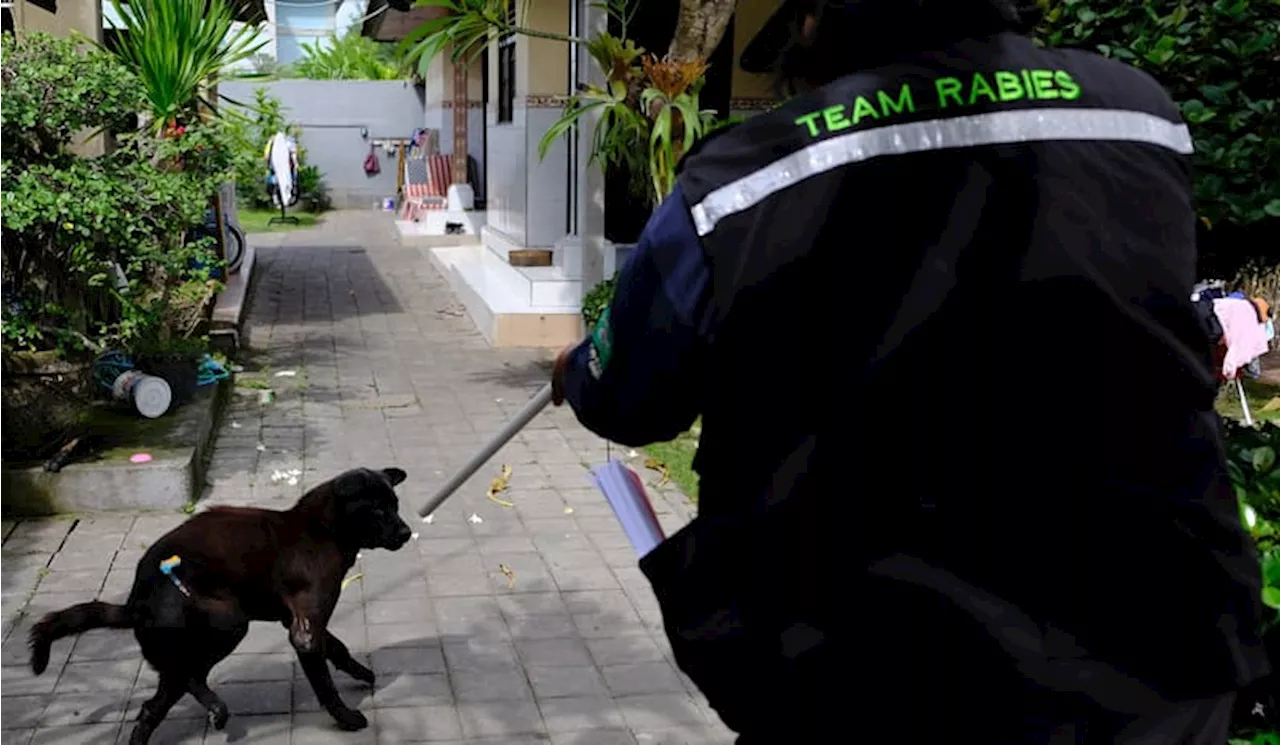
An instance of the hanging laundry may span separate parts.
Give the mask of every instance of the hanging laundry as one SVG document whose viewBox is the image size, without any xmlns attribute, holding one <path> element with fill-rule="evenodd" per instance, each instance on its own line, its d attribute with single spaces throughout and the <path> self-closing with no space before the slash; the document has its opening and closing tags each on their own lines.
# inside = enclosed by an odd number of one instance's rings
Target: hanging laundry
<svg viewBox="0 0 1280 745">
<path fill-rule="evenodd" d="M 1235 378 L 1239 370 L 1251 361 L 1267 352 L 1269 348 L 1266 340 L 1264 326 L 1257 321 L 1256 310 L 1253 304 L 1247 300 L 1227 297 L 1218 299 L 1213 301 L 1214 312 L 1222 328 L 1226 349 L 1223 359 L 1222 375 L 1226 380 Z"/>
<path fill-rule="evenodd" d="M 268 183 L 272 193 L 273 203 L 278 207 L 283 200 L 285 206 L 293 206 L 298 200 L 298 180 L 297 176 L 298 164 L 296 140 L 283 132 L 279 132 L 268 142 L 266 154 L 269 166 Z"/>
<path fill-rule="evenodd" d="M 375 146 L 371 146 L 368 154 L 363 164 L 363 169 L 367 176 L 374 176 L 379 174 L 381 169 L 379 160 Z"/>
<path fill-rule="evenodd" d="M 1260 297 L 1252 297 L 1250 299 L 1256 309 L 1258 316 L 1258 323 L 1266 324 L 1270 317 L 1270 310 L 1269 305 L 1265 299 Z"/>
<path fill-rule="evenodd" d="M 1264 325 L 1265 338 L 1269 342 L 1275 339 L 1276 334 L 1274 324 L 1272 320 L 1268 319 Z"/>
</svg>

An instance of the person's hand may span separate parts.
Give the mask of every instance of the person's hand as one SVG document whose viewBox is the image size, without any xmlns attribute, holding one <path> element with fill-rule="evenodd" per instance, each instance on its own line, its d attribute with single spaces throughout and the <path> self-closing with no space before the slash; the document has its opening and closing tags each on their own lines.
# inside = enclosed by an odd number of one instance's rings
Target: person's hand
<svg viewBox="0 0 1280 745">
<path fill-rule="evenodd" d="M 563 376 L 570 355 L 577 344 L 570 344 L 561 350 L 557 356 L 552 371 L 552 404 L 559 407 L 564 402 L 564 383 Z"/>
</svg>

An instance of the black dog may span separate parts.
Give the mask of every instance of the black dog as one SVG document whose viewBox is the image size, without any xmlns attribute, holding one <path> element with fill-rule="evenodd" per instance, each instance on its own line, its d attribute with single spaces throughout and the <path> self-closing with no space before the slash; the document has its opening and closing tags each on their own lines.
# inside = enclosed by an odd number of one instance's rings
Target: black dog
<svg viewBox="0 0 1280 745">
<path fill-rule="evenodd" d="M 342 671 L 372 686 L 374 677 L 327 628 L 346 574 L 361 548 L 398 550 L 411 538 L 411 530 L 400 517 L 394 487 L 406 479 L 404 470 L 390 468 L 379 471 L 364 469 L 349 471 L 311 490 L 288 511 L 242 508 L 215 508 L 193 517 L 157 541 L 141 558 L 127 604 L 123 606 L 94 601 L 46 615 L 30 632 L 31 666 L 37 675 L 47 668 L 52 641 L 95 628 L 133 628 L 145 658 L 160 674 L 156 695 L 142 705 L 130 745 L 144 745 L 172 706 L 189 692 L 206 708 L 213 727 L 223 729 L 229 715 L 226 705 L 207 685 L 208 672 L 242 642 L 252 621 L 278 621 L 288 628 L 290 641 L 321 704 L 346 731 L 367 727 L 367 718 L 344 703 L 335 689 L 326 660 Z"/>
</svg>

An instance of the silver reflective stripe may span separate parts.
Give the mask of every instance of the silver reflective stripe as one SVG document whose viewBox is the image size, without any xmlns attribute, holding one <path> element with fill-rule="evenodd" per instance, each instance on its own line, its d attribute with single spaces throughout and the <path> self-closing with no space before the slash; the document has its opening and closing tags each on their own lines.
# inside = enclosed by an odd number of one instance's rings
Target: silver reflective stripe
<svg viewBox="0 0 1280 745">
<path fill-rule="evenodd" d="M 1120 110 L 1055 108 L 1006 111 L 893 125 L 855 132 L 816 142 L 751 174 L 712 191 L 690 210 L 699 236 L 710 234 L 721 219 L 753 207 L 764 199 L 803 180 L 840 167 L 890 155 L 902 155 L 934 150 L 1039 141 L 1091 140 L 1140 142 L 1161 146 L 1185 155 L 1194 152 L 1188 127 L 1146 113 Z"/>
</svg>

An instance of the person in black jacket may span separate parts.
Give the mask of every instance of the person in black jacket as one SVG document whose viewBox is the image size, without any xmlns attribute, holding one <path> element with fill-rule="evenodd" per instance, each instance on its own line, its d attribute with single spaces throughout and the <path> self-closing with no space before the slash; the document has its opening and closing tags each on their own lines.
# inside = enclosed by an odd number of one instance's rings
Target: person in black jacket
<svg viewBox="0 0 1280 745">
<path fill-rule="evenodd" d="M 1040 48 L 1026 36 L 1032 15 L 1003 0 L 800 0 L 780 11 L 790 41 L 773 56 L 795 96 L 776 109 L 705 140 L 684 158 L 675 190 L 652 214 L 600 324 L 556 360 L 553 401 L 568 401 L 585 427 L 632 447 L 672 438 L 701 416 L 699 517 L 640 560 L 658 598 L 677 661 L 741 742 L 1223 743 L 1236 691 L 1269 671 L 1258 633 L 1261 615 L 1258 559 L 1227 480 L 1208 341 L 1190 300 L 1197 252 L 1188 160 L 1193 142 L 1174 102 L 1150 76 L 1092 53 Z"/>
</svg>

